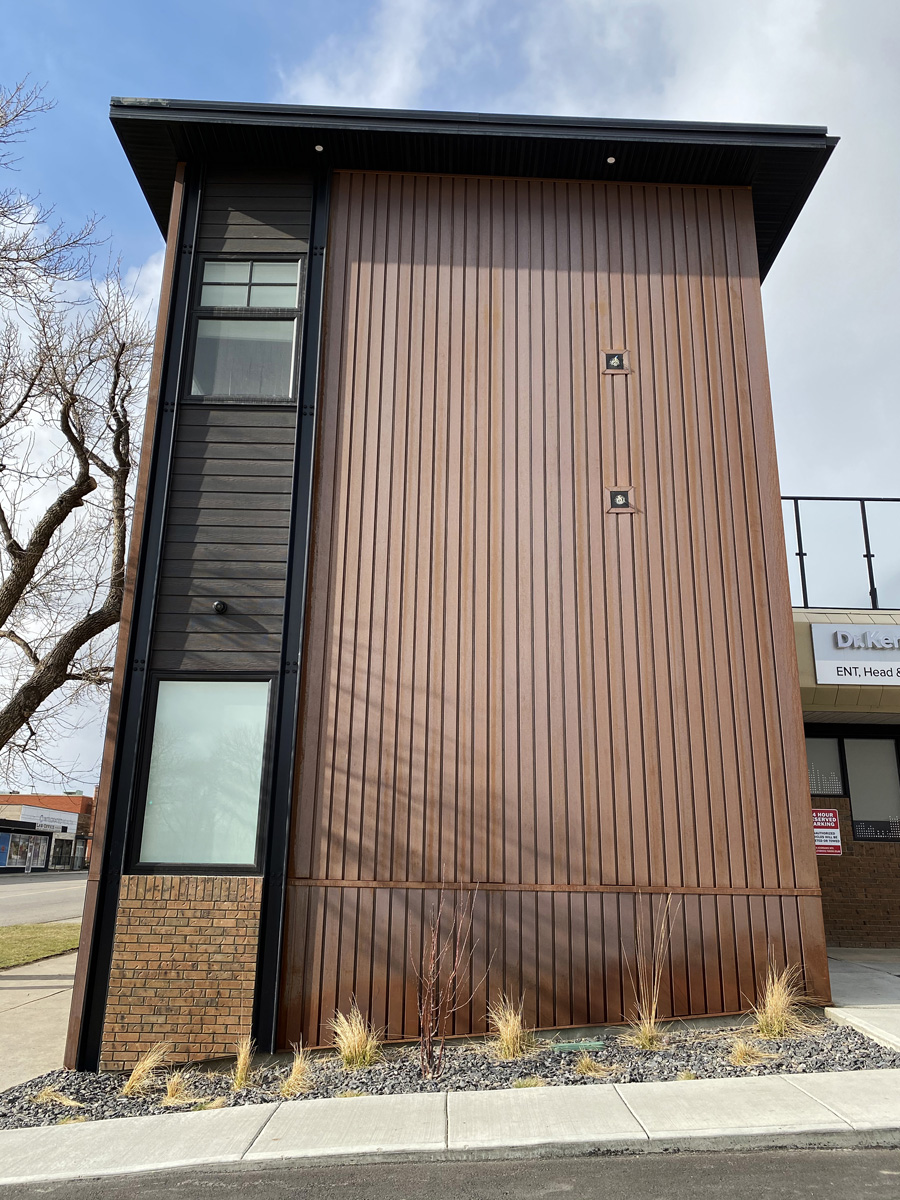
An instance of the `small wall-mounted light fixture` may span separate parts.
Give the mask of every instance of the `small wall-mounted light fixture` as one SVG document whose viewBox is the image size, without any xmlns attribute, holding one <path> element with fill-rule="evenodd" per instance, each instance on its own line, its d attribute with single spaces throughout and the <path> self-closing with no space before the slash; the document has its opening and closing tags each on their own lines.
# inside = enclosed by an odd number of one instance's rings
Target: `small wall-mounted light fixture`
<svg viewBox="0 0 900 1200">
<path fill-rule="evenodd" d="M 616 160 L 614 156 L 609 156 L 607 159 L 607 163 L 609 164 L 613 164 L 617 161 Z"/>
<path fill-rule="evenodd" d="M 321 145 L 316 144 L 314 148 L 316 152 L 322 152 L 324 148 L 322 145 Z"/>
<path fill-rule="evenodd" d="M 218 600 L 213 603 L 213 610 L 219 615 L 225 614 L 228 610 L 228 606 L 226 602 L 221 600 Z"/>
<path fill-rule="evenodd" d="M 608 496 L 607 512 L 630 513 L 635 513 L 634 491 L 633 487 L 620 488 L 609 489 Z"/>
<path fill-rule="evenodd" d="M 603 352 L 603 373 L 608 374 L 624 374 L 630 371 L 627 351 L 623 350 L 609 350 Z"/>
</svg>

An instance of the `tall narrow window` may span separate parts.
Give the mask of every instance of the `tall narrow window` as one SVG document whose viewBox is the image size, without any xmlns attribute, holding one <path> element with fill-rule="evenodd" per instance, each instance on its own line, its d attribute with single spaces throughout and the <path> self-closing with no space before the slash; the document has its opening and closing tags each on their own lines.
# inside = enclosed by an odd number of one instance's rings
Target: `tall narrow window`
<svg viewBox="0 0 900 1200">
<path fill-rule="evenodd" d="M 895 739 L 857 739 L 845 738 L 844 745 L 852 812 L 854 837 L 860 840 L 900 840 L 900 778 Z"/>
<path fill-rule="evenodd" d="M 300 262 L 207 261 L 203 265 L 190 392 L 193 397 L 284 399 L 291 396 L 300 285 Z"/>
<path fill-rule="evenodd" d="M 252 866 L 255 862 L 270 683 L 264 681 L 162 680 L 158 687 L 140 851 L 140 862 L 158 864 L 211 864 Z"/>
<path fill-rule="evenodd" d="M 837 738 L 807 738 L 806 743 L 810 792 L 812 796 L 841 796 L 845 795 Z"/>
</svg>

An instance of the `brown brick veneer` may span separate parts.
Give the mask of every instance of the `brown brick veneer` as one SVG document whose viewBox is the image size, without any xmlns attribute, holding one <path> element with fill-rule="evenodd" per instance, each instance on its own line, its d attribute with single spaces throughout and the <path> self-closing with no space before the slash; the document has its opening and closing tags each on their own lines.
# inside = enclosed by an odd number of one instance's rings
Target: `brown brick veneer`
<svg viewBox="0 0 900 1200">
<path fill-rule="evenodd" d="M 260 877 L 136 876 L 123 877 L 118 910 L 101 1056 L 101 1070 L 129 1067 L 154 1043 L 165 1040 L 173 1046 L 172 1059 L 181 1062 L 232 1053 L 235 1039 L 250 1032 L 255 977 L 262 882 Z"/>
<path fill-rule="evenodd" d="M 815 800 L 814 807 L 835 808 L 839 811 L 843 856 L 818 856 L 826 940 L 834 946 L 900 947 L 900 842 L 875 842 L 853 841 L 849 799 L 828 797 Z"/>
</svg>

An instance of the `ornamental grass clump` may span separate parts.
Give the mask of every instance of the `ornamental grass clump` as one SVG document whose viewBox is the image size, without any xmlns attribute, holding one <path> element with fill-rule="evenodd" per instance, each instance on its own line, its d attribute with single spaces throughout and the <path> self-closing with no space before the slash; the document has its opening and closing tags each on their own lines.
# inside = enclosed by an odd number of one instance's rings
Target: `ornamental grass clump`
<svg viewBox="0 0 900 1200">
<path fill-rule="evenodd" d="M 279 1091 L 280 1095 L 287 1100 L 311 1090 L 313 1086 L 311 1056 L 308 1050 L 304 1049 L 302 1044 L 293 1046 L 293 1059 L 290 1072 L 282 1082 Z"/>
<path fill-rule="evenodd" d="M 57 1104 L 69 1107 L 83 1107 L 82 1103 L 72 1098 L 49 1086 L 46 1086 L 39 1092 L 29 1098 L 32 1103 L 41 1104 Z"/>
<path fill-rule="evenodd" d="M 546 1080 L 538 1076 L 530 1076 L 513 1081 L 512 1088 L 530 1088 L 547 1086 Z"/>
<path fill-rule="evenodd" d="M 191 1076 L 183 1071 L 174 1071 L 166 1077 L 166 1089 L 164 1097 L 160 1101 L 161 1105 L 167 1107 L 177 1107 L 197 1103 L 204 1098 L 193 1094 L 190 1085 L 193 1080 Z"/>
<path fill-rule="evenodd" d="M 756 1036 L 765 1039 L 777 1039 L 793 1037 L 810 1031 L 814 1026 L 807 1020 L 803 1006 L 806 999 L 802 984 L 802 971 L 798 965 L 788 965 L 782 971 L 777 970 L 774 961 L 770 960 L 760 995 L 759 1003 L 752 1008 Z"/>
<path fill-rule="evenodd" d="M 248 1035 L 243 1035 L 235 1044 L 235 1063 L 231 1074 L 232 1090 L 236 1092 L 244 1089 L 250 1085 L 252 1074 L 251 1069 L 252 1061 L 255 1051 L 255 1041 Z"/>
<path fill-rule="evenodd" d="M 122 1088 L 120 1094 L 125 1097 L 134 1097 L 143 1095 L 155 1081 L 155 1071 L 165 1062 L 171 1048 L 169 1044 L 164 1042 L 159 1042 L 154 1045 L 139 1059 Z"/>
<path fill-rule="evenodd" d="M 490 1034 L 489 1045 L 495 1057 L 502 1060 L 515 1060 L 534 1051 L 536 1043 L 532 1030 L 527 1027 L 524 1018 L 524 996 L 516 1004 L 507 995 L 501 995 L 499 999 L 488 1006 L 488 1019 Z"/>
<path fill-rule="evenodd" d="M 755 1066 L 765 1061 L 776 1060 L 778 1056 L 761 1050 L 746 1040 L 739 1038 L 733 1042 L 728 1060 L 732 1066 L 744 1068 Z"/>
<path fill-rule="evenodd" d="M 615 1073 L 619 1068 L 614 1064 L 602 1064 L 588 1054 L 584 1052 L 576 1061 L 574 1070 L 577 1075 L 585 1077 L 596 1077 L 600 1078 L 607 1077 Z"/>
<path fill-rule="evenodd" d="M 334 1044 L 344 1069 L 350 1070 L 372 1066 L 382 1059 L 380 1035 L 361 1012 L 354 997 L 351 1001 L 350 1013 L 344 1014 L 338 1011 L 330 1023 L 334 1036 Z"/>
<path fill-rule="evenodd" d="M 670 918 L 671 896 L 667 896 L 664 904 L 658 909 L 648 937 L 643 920 L 638 916 L 635 927 L 635 972 L 633 976 L 627 955 L 625 961 L 635 994 L 635 1015 L 629 1023 L 630 1031 L 619 1038 L 623 1043 L 647 1051 L 655 1051 L 664 1048 L 665 1039 L 659 1016 L 659 1004 L 662 980 L 666 964 L 671 936 L 671 923 Z"/>
</svg>

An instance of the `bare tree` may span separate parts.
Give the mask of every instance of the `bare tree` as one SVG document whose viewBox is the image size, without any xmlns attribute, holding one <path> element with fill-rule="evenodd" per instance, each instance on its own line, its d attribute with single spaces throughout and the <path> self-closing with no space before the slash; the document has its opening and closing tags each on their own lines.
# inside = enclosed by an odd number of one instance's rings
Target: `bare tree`
<svg viewBox="0 0 900 1200">
<path fill-rule="evenodd" d="M 422 948 L 421 965 L 413 959 L 413 966 L 417 979 L 417 1002 L 420 1036 L 420 1068 L 423 1079 L 438 1078 L 442 1071 L 445 1046 L 453 1015 L 472 1001 L 475 992 L 486 976 L 487 971 L 474 987 L 469 980 L 469 970 L 475 947 L 471 937 L 478 888 L 461 900 L 458 892 L 454 891 L 450 913 L 445 915 L 446 890 L 442 884 L 439 894 L 437 907 L 432 906 Z"/>
<path fill-rule="evenodd" d="M 121 611 L 134 456 L 133 419 L 143 404 L 151 342 L 150 332 L 116 266 L 100 281 L 90 280 L 88 254 L 95 227 L 92 221 L 73 234 L 49 223 L 50 211 L 11 189 L 0 192 L 0 298 L 6 310 L 0 321 L 0 758 L 7 769 L 61 766 L 48 755 L 48 746 L 70 722 L 79 700 L 109 685 L 114 632 Z M 8 145 L 22 133 L 30 116 L 47 108 L 38 90 L 21 87 L 0 92 L 0 167 L 9 167 Z"/>
</svg>

